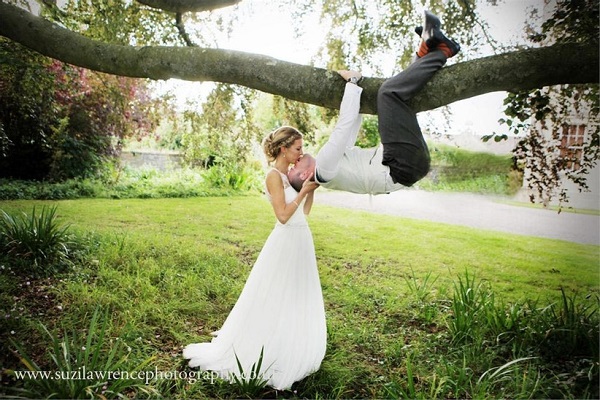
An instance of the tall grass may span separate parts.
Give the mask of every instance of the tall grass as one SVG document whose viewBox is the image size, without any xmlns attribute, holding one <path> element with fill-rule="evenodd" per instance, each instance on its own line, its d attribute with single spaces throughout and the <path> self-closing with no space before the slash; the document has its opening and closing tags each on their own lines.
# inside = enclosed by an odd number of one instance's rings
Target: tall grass
<svg viewBox="0 0 600 400">
<path fill-rule="evenodd" d="M 560 287 L 561 299 L 541 307 L 537 301 L 529 300 L 508 305 L 496 302 L 494 293 L 489 286 L 466 273 L 465 278 L 459 277 L 456 285 L 451 308 L 452 312 L 448 324 L 453 343 L 463 344 L 467 342 L 481 344 L 491 341 L 498 343 L 511 343 L 513 354 L 522 355 L 533 348 L 542 356 L 551 360 L 569 356 L 580 356 L 584 354 L 599 354 L 597 337 L 599 332 L 597 324 L 598 319 L 599 300 L 598 295 L 588 295 L 584 301 L 577 301 L 577 293 L 569 295 Z"/>
<path fill-rule="evenodd" d="M 0 209 L 0 261 L 7 263 L 18 273 L 40 276 L 50 275 L 65 270 L 70 264 L 74 252 L 78 245 L 75 237 L 69 234 L 69 225 L 60 223 L 56 216 L 56 207 L 43 207 L 39 213 L 34 206 L 31 212 L 12 215 Z"/>
<path fill-rule="evenodd" d="M 233 381 L 242 395 L 248 396 L 250 398 L 256 398 L 260 393 L 264 391 L 268 381 L 266 374 L 269 370 L 269 366 L 263 370 L 264 345 L 260 353 L 258 360 L 251 366 L 250 371 L 245 371 L 236 353 L 235 357 L 238 369 L 238 374 L 232 374 Z"/>
<path fill-rule="evenodd" d="M 482 282 L 478 282 L 466 271 L 464 279 L 459 277 L 458 282 L 455 286 L 451 309 L 452 313 L 449 319 L 448 327 L 454 344 L 461 344 L 467 342 L 472 342 L 481 337 L 480 332 L 484 325 L 482 319 L 484 319 L 488 312 L 493 311 L 495 308 L 493 292 Z"/>
<path fill-rule="evenodd" d="M 123 340 L 112 340 L 107 334 L 110 316 L 107 311 L 101 312 L 98 308 L 94 311 L 84 335 L 75 329 L 70 333 L 65 329 L 60 336 L 49 331 L 47 327 L 41 325 L 50 342 L 48 352 L 52 364 L 41 366 L 28 355 L 25 346 L 11 340 L 21 362 L 31 374 L 21 371 L 11 372 L 15 375 L 25 375 L 23 388 L 17 391 L 20 395 L 32 398 L 57 398 L 64 399 L 125 397 L 142 394 L 156 394 L 151 387 L 147 387 L 141 379 L 123 375 L 122 371 L 137 377 L 136 372 L 141 371 L 147 366 L 149 361 L 137 364 L 128 363 L 127 354 Z"/>
<path fill-rule="evenodd" d="M 417 350 L 408 350 L 402 361 L 404 367 L 401 379 L 394 379 L 384 386 L 386 397 L 406 399 L 457 398 L 580 398 L 592 398 L 598 395 L 598 340 L 599 334 L 597 313 L 599 308 L 598 299 L 576 300 L 577 295 L 569 296 L 562 290 L 562 302 L 551 304 L 543 308 L 533 307 L 529 304 L 513 304 L 507 307 L 502 303 L 495 303 L 494 290 L 467 272 L 454 283 L 454 294 L 450 305 L 451 314 L 447 317 L 449 354 L 443 354 L 424 382 L 423 377 L 429 367 L 425 365 L 436 358 L 431 355 L 426 355 Z M 559 359 L 569 365 L 564 371 L 548 373 Z M 502 315 L 509 316 L 501 322 L 497 322 Z M 444 300 L 438 299 L 439 305 L 443 308 Z"/>
</svg>

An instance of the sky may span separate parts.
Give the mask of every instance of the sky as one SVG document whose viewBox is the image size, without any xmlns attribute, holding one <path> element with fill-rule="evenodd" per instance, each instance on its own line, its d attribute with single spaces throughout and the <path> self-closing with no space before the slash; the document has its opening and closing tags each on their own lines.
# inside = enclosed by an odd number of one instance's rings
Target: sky
<svg viewBox="0 0 600 400">
<path fill-rule="evenodd" d="M 240 3 L 238 11 L 242 14 L 230 38 L 223 36 L 218 42 L 218 47 L 267 55 L 279 59 L 296 63 L 307 64 L 316 52 L 321 42 L 323 35 L 316 16 L 305 25 L 305 33 L 300 40 L 295 37 L 293 28 L 295 23 L 291 15 L 278 7 L 268 0 L 245 0 Z M 492 132 L 507 133 L 506 128 L 500 126 L 497 122 L 502 116 L 504 92 L 495 92 L 454 103 L 450 107 L 453 116 L 450 125 L 454 133 L 488 134 Z M 482 11 L 490 26 L 491 34 L 502 42 L 513 41 L 520 33 L 529 7 L 542 5 L 545 0 L 504 0 L 499 7 L 485 7 Z M 171 88 L 177 96 L 180 105 L 185 103 L 186 99 L 196 99 L 211 88 L 211 83 L 194 83 L 171 80 L 165 84 L 161 84 L 162 90 Z M 420 123 L 425 126 L 433 124 L 445 118 L 440 111 L 419 114 Z"/>
</svg>

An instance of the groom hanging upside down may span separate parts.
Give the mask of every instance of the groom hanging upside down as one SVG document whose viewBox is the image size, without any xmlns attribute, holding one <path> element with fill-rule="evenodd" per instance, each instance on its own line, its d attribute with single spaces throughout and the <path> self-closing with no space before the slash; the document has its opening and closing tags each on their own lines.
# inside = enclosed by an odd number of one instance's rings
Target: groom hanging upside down
<svg viewBox="0 0 600 400">
<path fill-rule="evenodd" d="M 429 171 L 430 163 L 429 151 L 422 135 L 415 112 L 406 104 L 432 77 L 445 64 L 446 60 L 459 52 L 460 46 L 454 41 L 446 37 L 440 30 L 441 24 L 439 18 L 426 11 L 423 27 L 416 28 L 416 32 L 421 35 L 422 41 L 415 61 L 406 69 L 383 83 L 379 89 L 377 98 L 378 120 L 381 145 L 370 149 L 365 149 L 354 146 L 362 120 L 359 111 L 362 89 L 358 84 L 362 75 L 355 71 L 342 71 L 338 72 L 347 82 L 340 107 L 339 119 L 328 141 L 321 149 L 315 158 L 306 153 L 288 173 L 289 182 L 298 192 L 306 179 L 313 179 L 322 186 L 326 188 L 358 193 L 380 194 L 392 192 L 406 186 L 411 186 L 426 175 Z"/>
</svg>

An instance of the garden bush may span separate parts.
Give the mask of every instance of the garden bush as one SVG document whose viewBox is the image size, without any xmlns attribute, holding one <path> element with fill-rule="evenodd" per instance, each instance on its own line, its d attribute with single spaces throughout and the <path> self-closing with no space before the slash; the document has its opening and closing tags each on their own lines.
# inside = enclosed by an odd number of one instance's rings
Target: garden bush
<svg viewBox="0 0 600 400">
<path fill-rule="evenodd" d="M 218 164 L 208 169 L 192 168 L 186 168 L 167 171 L 162 171 L 152 168 L 143 168 L 135 169 L 125 168 L 113 169 L 95 178 L 83 178 L 70 179 L 60 182 L 31 181 L 0 179 L 0 200 L 57 200 L 87 198 L 113 198 L 117 199 L 136 198 L 184 198 L 191 197 L 224 196 L 247 193 L 258 193 L 262 188 L 262 170 L 249 166 L 226 166 Z"/>
<path fill-rule="evenodd" d="M 495 155 L 490 153 L 469 151 L 444 145 L 431 145 L 432 164 L 430 173 L 423 180 L 418 183 L 419 188 L 434 191 L 438 190 L 443 191 L 469 192 L 499 195 L 514 195 L 522 186 L 523 172 L 513 168 L 512 156 L 506 155 Z"/>
</svg>

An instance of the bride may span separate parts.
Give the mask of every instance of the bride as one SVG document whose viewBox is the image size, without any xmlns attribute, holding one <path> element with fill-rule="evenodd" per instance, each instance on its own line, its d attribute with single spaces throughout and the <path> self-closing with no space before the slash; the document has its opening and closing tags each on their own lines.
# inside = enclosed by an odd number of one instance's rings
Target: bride
<svg viewBox="0 0 600 400">
<path fill-rule="evenodd" d="M 326 346 L 326 328 L 324 307 L 312 236 L 305 217 L 311 210 L 316 183 L 307 179 L 299 193 L 290 186 L 287 176 L 288 168 L 302 157 L 302 136 L 295 128 L 284 126 L 270 133 L 263 141 L 263 149 L 267 158 L 275 166 L 266 175 L 266 193 L 278 221 L 259 254 L 240 296 L 223 325 L 211 342 L 190 344 L 183 349 L 183 357 L 190 360 L 189 366 L 215 372 L 222 378 L 232 381 L 236 378 L 246 380 L 256 378 L 249 374 L 262 357 L 261 369 L 257 373 L 259 378 L 275 389 L 282 390 L 291 388 L 292 384 L 318 370 L 324 357 Z"/>
</svg>

